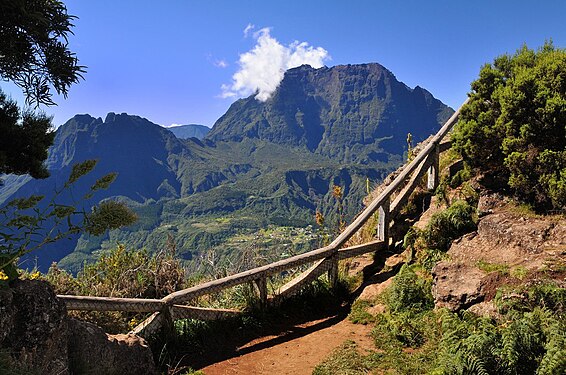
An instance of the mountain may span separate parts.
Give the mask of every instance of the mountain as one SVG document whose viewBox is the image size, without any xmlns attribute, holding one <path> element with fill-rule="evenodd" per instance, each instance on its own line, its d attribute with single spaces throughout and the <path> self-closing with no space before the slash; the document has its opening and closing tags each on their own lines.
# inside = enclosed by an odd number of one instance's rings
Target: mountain
<svg viewBox="0 0 566 375">
<path fill-rule="evenodd" d="M 229 262 L 236 252 L 258 249 L 277 256 L 309 249 L 320 244 L 320 235 L 314 227 L 315 210 L 325 214 L 327 230 L 333 230 L 338 220 L 338 203 L 332 192 L 332 185 L 340 185 L 344 193 L 343 207 L 346 220 L 350 220 L 363 206 L 367 181 L 377 183 L 402 162 L 408 131 L 417 141 L 436 131 L 453 111 L 420 87 L 411 89 L 396 80 L 390 72 L 376 63 L 316 69 L 305 66 L 289 70 L 273 96 L 265 102 L 259 102 L 252 96 L 235 102 L 204 139 L 180 139 L 167 129 L 135 115 L 109 113 L 104 120 L 87 115 L 77 115 L 58 129 L 46 163 L 52 177 L 42 180 L 8 176 L 0 190 L 0 200 L 38 194 L 50 195 L 65 182 L 73 164 L 88 159 L 98 159 L 99 163 L 93 172 L 79 180 L 74 192 L 61 196 L 62 204 L 74 204 L 100 176 L 117 171 L 118 177 L 108 190 L 98 192 L 89 200 L 81 202 L 85 210 L 102 199 L 112 198 L 124 201 L 138 213 L 139 221 L 130 227 L 97 237 L 81 236 L 51 245 L 30 256 L 43 271 L 54 261 L 73 272 L 79 270 L 83 262 L 96 259 L 98 251 L 124 243 L 132 247 L 157 251 L 166 245 L 168 238 L 173 238 L 177 246 L 177 255 L 189 262 L 201 262 L 206 253 L 218 258 L 218 262 Z M 297 231 L 292 241 L 279 234 Z"/>
<path fill-rule="evenodd" d="M 196 138 L 202 140 L 208 133 L 211 129 L 207 126 L 195 124 L 191 124 L 187 125 L 183 125 L 165 128 L 172 132 L 176 137 L 181 139 Z"/>
<path fill-rule="evenodd" d="M 187 151 L 182 142 L 167 130 L 141 117 L 124 114 L 109 113 L 104 121 L 100 118 L 94 118 L 88 115 L 77 115 L 58 129 L 46 163 L 52 175 L 50 179 L 37 182 L 41 183 L 54 179 L 61 180 L 66 178 L 73 164 L 89 159 L 98 159 L 99 163 L 96 169 L 101 174 L 107 171 L 115 171 L 119 173 L 119 177 L 106 193 L 111 196 L 124 196 L 134 201 L 142 203 L 149 199 L 158 199 L 166 195 L 178 196 L 180 188 L 171 158 L 173 154 L 188 158 Z M 89 179 L 99 178 L 98 173 L 84 180 L 83 184 L 90 183 Z M 168 184 L 169 191 L 163 191 L 164 184 Z"/>
<path fill-rule="evenodd" d="M 253 97 L 237 100 L 215 124 L 207 139 L 215 141 L 239 141 L 245 138 L 261 139 L 280 144 L 305 147 L 312 152 L 344 161 L 367 163 L 386 160 L 388 153 L 399 154 L 401 148 L 406 145 L 407 132 L 418 142 L 433 133 L 454 111 L 435 98 L 425 89 L 418 87 L 411 89 L 397 80 L 391 72 L 377 63 L 356 65 L 345 65 L 315 69 L 306 65 L 287 71 L 280 85 L 271 98 L 262 103 Z"/>
</svg>

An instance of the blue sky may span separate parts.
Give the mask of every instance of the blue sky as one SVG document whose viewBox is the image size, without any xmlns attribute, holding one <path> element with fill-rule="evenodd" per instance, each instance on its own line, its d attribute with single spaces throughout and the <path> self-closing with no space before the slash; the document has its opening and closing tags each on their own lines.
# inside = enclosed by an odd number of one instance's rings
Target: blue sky
<svg viewBox="0 0 566 375">
<path fill-rule="evenodd" d="M 137 114 L 161 125 L 196 123 L 212 126 L 238 96 L 247 94 L 251 86 L 262 79 L 263 67 L 272 68 L 270 53 L 255 56 L 243 70 L 239 56 L 254 49 L 262 39 L 294 58 L 311 52 L 311 58 L 328 66 L 373 62 L 378 62 L 393 72 L 399 80 L 411 87 L 419 85 L 455 109 L 465 100 L 471 81 L 476 78 L 481 66 L 502 53 L 512 53 L 524 43 L 534 49 L 550 38 L 558 48 L 566 48 L 566 1 L 491 0 L 463 1 L 456 0 L 402 1 L 333 1 L 284 1 L 100 0 L 65 0 L 69 13 L 78 16 L 70 46 L 88 70 L 84 81 L 72 87 L 66 100 L 61 97 L 54 98 L 59 106 L 42 108 L 54 117 L 54 125 L 60 125 L 79 112 L 103 117 L 108 112 Z M 23 100 L 20 90 L 4 82 L 0 86 L 22 104 Z M 237 90 L 233 76 L 239 72 L 243 87 Z M 291 46 L 295 41 L 309 43 L 304 47 Z M 255 25 L 244 36 L 244 29 L 249 25 Z"/>
</svg>

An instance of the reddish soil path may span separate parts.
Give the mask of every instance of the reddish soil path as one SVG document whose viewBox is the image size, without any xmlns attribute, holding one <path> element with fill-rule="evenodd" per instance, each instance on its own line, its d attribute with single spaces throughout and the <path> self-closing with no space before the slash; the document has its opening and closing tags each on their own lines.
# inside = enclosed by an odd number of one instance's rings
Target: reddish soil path
<svg viewBox="0 0 566 375">
<path fill-rule="evenodd" d="M 202 371 L 207 375 L 259 374 L 280 375 L 290 374 L 297 375 L 308 374 L 338 347 L 348 340 L 354 341 L 360 350 L 364 352 L 375 348 L 371 334 L 372 326 L 351 323 L 347 317 L 350 309 L 350 305 L 343 305 L 334 309 L 334 315 L 323 317 L 313 318 L 309 321 L 299 318 L 299 323 L 291 324 L 285 328 L 285 322 L 281 322 L 283 326 L 273 334 L 240 342 L 234 351 L 230 353 L 219 362 L 205 365 Z M 372 255 L 366 255 L 351 260 L 348 269 L 351 274 L 362 272 L 375 262 Z M 362 285 L 354 294 L 359 295 L 362 291 L 377 287 L 390 276 L 384 275 Z"/>
<path fill-rule="evenodd" d="M 345 317 L 332 317 L 299 325 L 288 331 L 277 336 L 268 336 L 254 340 L 237 349 L 238 356 L 210 365 L 201 370 L 207 375 L 260 374 L 291 374 L 296 375 L 311 374 L 314 368 L 337 347 L 347 340 L 351 340 L 357 343 L 360 348 L 368 350 L 374 346 L 370 336 L 371 327 L 352 323 Z"/>
</svg>

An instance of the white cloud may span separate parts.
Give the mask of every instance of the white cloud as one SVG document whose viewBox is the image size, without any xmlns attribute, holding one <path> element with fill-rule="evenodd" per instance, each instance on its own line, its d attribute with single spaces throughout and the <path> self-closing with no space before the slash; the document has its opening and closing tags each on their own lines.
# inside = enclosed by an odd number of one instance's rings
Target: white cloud
<svg viewBox="0 0 566 375">
<path fill-rule="evenodd" d="M 238 96 L 243 97 L 257 92 L 256 99 L 262 101 L 266 101 L 276 89 L 283 78 L 285 71 L 292 68 L 307 64 L 315 68 L 323 67 L 325 61 L 330 60 L 330 56 L 324 48 L 311 46 L 307 43 L 296 41 L 287 46 L 283 45 L 270 35 L 270 28 L 263 28 L 253 34 L 256 44 L 251 50 L 240 55 L 239 61 L 240 69 L 232 76 L 232 83 L 223 85 L 221 97 L 226 98 Z M 253 27 L 250 23 L 243 32 L 248 34 Z"/>
<path fill-rule="evenodd" d="M 221 68 L 225 68 L 228 67 L 229 64 L 224 60 L 217 60 L 214 62 L 214 66 Z"/>
<path fill-rule="evenodd" d="M 255 25 L 248 23 L 248 24 L 243 31 L 244 37 L 248 37 L 249 33 L 255 28 Z"/>
</svg>

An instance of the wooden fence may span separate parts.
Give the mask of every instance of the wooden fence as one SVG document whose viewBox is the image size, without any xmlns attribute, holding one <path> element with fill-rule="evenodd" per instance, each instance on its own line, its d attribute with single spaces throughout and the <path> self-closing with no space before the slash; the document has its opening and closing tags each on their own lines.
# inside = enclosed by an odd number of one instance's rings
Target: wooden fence
<svg viewBox="0 0 566 375">
<path fill-rule="evenodd" d="M 418 154 L 399 174 L 357 217 L 350 225 L 327 246 L 269 264 L 205 283 L 172 293 L 161 299 L 114 298 L 106 297 L 59 295 L 58 298 L 64 301 L 68 310 L 141 312 L 153 314 L 135 328 L 132 332 L 142 335 L 154 333 L 166 323 L 176 319 L 188 318 L 206 320 L 211 320 L 229 317 L 239 314 L 240 310 L 205 308 L 185 305 L 199 297 L 218 292 L 245 283 L 254 283 L 261 305 L 274 304 L 296 293 L 303 287 L 326 273 L 331 283 L 335 283 L 338 275 L 338 261 L 367 253 L 386 249 L 390 243 L 390 229 L 393 221 L 398 215 L 423 177 L 427 173 L 427 187 L 432 190 L 438 185 L 439 171 L 439 154 L 450 147 L 450 142 L 441 142 L 457 121 L 461 106 Z M 345 243 L 378 211 L 377 240 L 365 244 L 342 248 Z M 288 270 L 313 263 L 311 267 L 279 289 L 277 294 L 272 296 L 268 294 L 267 282 L 268 278 Z"/>
</svg>

